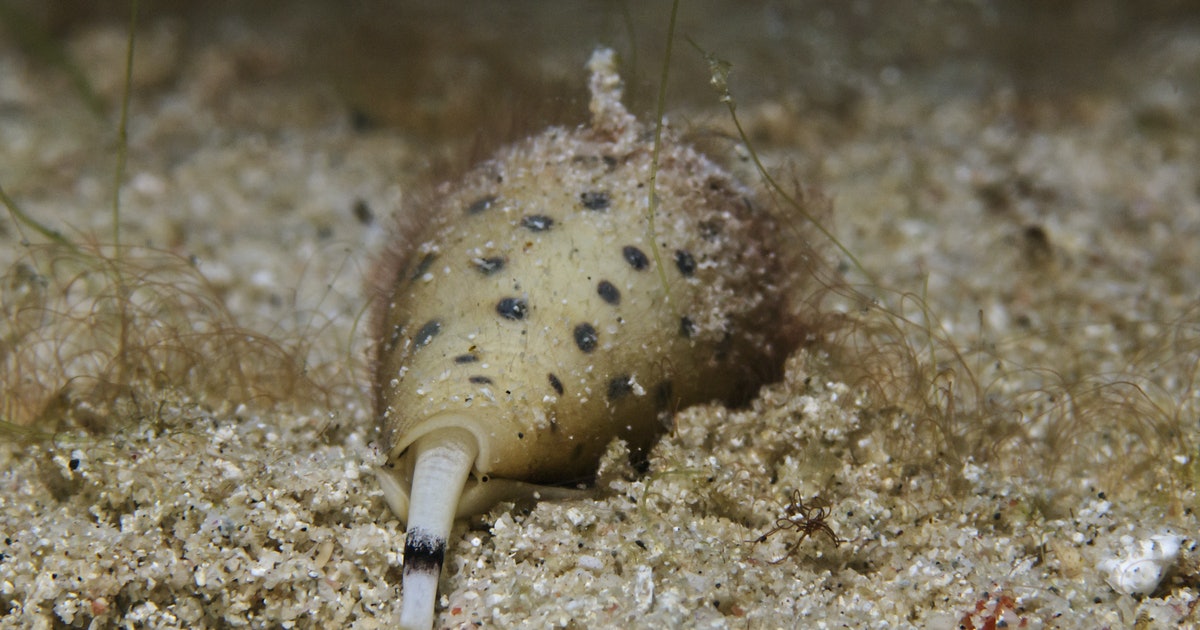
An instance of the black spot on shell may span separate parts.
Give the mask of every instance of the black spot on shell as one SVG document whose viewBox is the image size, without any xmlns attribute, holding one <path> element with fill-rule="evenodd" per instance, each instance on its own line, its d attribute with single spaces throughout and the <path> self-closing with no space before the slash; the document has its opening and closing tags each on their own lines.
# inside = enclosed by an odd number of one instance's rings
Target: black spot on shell
<svg viewBox="0 0 1200 630">
<path fill-rule="evenodd" d="M 603 280 L 598 283 L 597 292 L 606 303 L 613 305 L 617 305 L 620 303 L 621 295 L 619 290 L 610 282 L 606 280 Z"/>
<path fill-rule="evenodd" d="M 355 201 L 352 211 L 356 219 L 363 225 L 371 225 L 374 221 L 374 215 L 370 207 L 366 201 L 360 198 Z"/>
<path fill-rule="evenodd" d="M 548 379 L 551 386 L 556 392 L 557 394 L 562 395 L 564 394 L 564 388 L 561 382 L 555 374 L 549 372 Z"/>
<path fill-rule="evenodd" d="M 478 357 L 473 354 L 465 354 L 456 356 L 453 360 L 457 364 L 466 364 L 473 363 L 478 361 Z"/>
<path fill-rule="evenodd" d="M 426 274 L 432 265 L 437 256 L 433 253 L 427 253 L 416 265 L 409 277 L 410 281 L 414 281 Z"/>
<path fill-rule="evenodd" d="M 414 337 L 414 343 L 416 347 L 422 347 L 428 344 L 441 330 L 441 325 L 440 321 L 435 319 L 427 322 L 418 330 Z"/>
<path fill-rule="evenodd" d="M 607 395 L 608 401 L 615 401 L 624 398 L 633 392 L 633 384 L 630 375 L 620 375 L 610 380 L 608 387 Z"/>
<path fill-rule="evenodd" d="M 485 196 L 469 204 L 465 210 L 468 215 L 477 215 L 489 209 L 496 200 L 496 196 Z"/>
<path fill-rule="evenodd" d="M 598 341 L 598 334 L 594 327 L 589 323 L 581 323 L 576 326 L 573 333 L 574 339 L 579 349 L 585 353 L 590 353 L 596 348 Z"/>
<path fill-rule="evenodd" d="M 515 320 L 520 320 L 524 318 L 528 309 L 528 305 L 523 299 L 508 297 L 500 300 L 496 306 L 496 310 L 499 315 L 506 319 Z"/>
<path fill-rule="evenodd" d="M 607 210 L 611 204 L 609 193 L 602 191 L 586 191 L 580 194 L 580 203 L 587 209 L 597 211 Z"/>
<path fill-rule="evenodd" d="M 487 258 L 476 258 L 471 261 L 474 265 L 476 269 L 485 275 L 490 275 L 495 273 L 503 268 L 505 264 L 505 259 L 501 257 L 491 257 Z"/>
<path fill-rule="evenodd" d="M 635 246 L 625 246 L 622 251 L 623 256 L 627 263 L 636 270 L 640 271 L 646 269 L 649 265 L 649 260 L 645 253 Z"/>
<path fill-rule="evenodd" d="M 714 240 L 722 234 L 724 227 L 724 221 L 720 218 L 701 222 L 699 224 L 701 237 L 705 240 L 710 241 Z"/>
<path fill-rule="evenodd" d="M 469 376 L 469 381 L 474 384 L 481 384 L 486 385 L 493 384 L 493 380 L 486 376 L 479 375 Z"/>
<path fill-rule="evenodd" d="M 696 263 L 695 259 L 691 253 L 685 250 L 680 249 L 675 251 L 675 263 L 681 274 L 686 277 L 691 277 L 694 273 L 696 269 Z"/>
<path fill-rule="evenodd" d="M 548 230 L 552 227 L 554 222 L 553 218 L 543 215 L 527 215 L 522 218 L 521 223 L 522 227 L 535 232 L 539 232 Z"/>
<path fill-rule="evenodd" d="M 698 330 L 694 322 L 688 316 L 683 316 L 680 320 L 680 326 L 679 331 L 680 335 L 686 338 L 691 338 Z"/>
<path fill-rule="evenodd" d="M 352 129 L 357 132 L 366 132 L 378 126 L 377 121 L 370 115 L 358 108 L 352 108 L 349 113 Z"/>
</svg>

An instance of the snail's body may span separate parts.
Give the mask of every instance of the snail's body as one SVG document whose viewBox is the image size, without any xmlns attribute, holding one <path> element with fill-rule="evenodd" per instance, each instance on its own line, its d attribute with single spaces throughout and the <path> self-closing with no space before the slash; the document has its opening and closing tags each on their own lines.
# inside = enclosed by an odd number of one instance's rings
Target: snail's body
<svg viewBox="0 0 1200 630">
<path fill-rule="evenodd" d="M 634 456 L 643 456 L 669 424 L 672 411 L 697 402 L 744 397 L 777 371 L 790 345 L 783 322 L 785 269 L 775 250 L 775 224 L 751 204 L 748 191 L 692 148 L 667 140 L 661 150 L 657 174 L 658 203 L 652 244 L 647 219 L 654 139 L 624 109 L 610 51 L 599 51 L 592 59 L 592 125 L 572 131 L 555 128 L 510 147 L 440 194 L 433 206 L 419 210 L 427 222 L 406 250 L 385 259 L 384 298 L 377 316 L 376 400 L 390 457 L 385 489 L 392 507 L 408 525 L 404 578 L 404 625 L 429 625 L 447 535 L 454 516 L 479 510 L 524 488 L 588 479 L 612 439 L 625 440 Z M 666 279 L 656 265 L 655 242 Z"/>
</svg>

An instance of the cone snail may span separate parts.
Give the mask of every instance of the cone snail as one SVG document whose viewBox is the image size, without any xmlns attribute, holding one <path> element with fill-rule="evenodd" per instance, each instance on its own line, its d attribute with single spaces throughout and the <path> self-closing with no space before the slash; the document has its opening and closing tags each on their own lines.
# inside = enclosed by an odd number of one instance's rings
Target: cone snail
<svg viewBox="0 0 1200 630">
<path fill-rule="evenodd" d="M 374 355 L 374 396 L 389 462 L 379 476 L 389 505 L 406 526 L 401 626 L 430 627 L 447 539 L 455 518 L 484 511 L 498 501 L 522 497 L 555 498 L 579 492 L 559 486 L 589 479 L 611 440 L 625 440 L 632 457 L 643 459 L 678 409 L 698 402 L 745 400 L 762 383 L 777 376 L 797 336 L 788 298 L 795 263 L 780 252 L 776 221 L 754 205 L 750 191 L 697 151 L 664 133 L 658 160 L 656 212 L 652 228 L 648 219 L 654 134 L 624 109 L 613 51 L 600 49 L 590 59 L 591 123 L 572 130 L 553 128 L 503 149 L 453 184 L 440 187 L 425 206 L 401 218 L 395 241 L 379 262 Z"/>
</svg>

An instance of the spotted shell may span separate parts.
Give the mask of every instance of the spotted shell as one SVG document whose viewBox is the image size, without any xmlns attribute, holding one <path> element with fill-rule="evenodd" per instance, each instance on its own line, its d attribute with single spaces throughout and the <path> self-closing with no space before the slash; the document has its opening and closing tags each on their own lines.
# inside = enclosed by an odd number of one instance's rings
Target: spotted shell
<svg viewBox="0 0 1200 630">
<path fill-rule="evenodd" d="M 419 437 L 453 426 L 471 432 L 479 446 L 471 475 L 477 480 L 504 479 L 549 485 L 589 478 L 610 441 L 625 439 L 634 457 L 643 456 L 681 407 L 710 400 L 738 401 L 776 374 L 795 336 L 785 317 L 790 275 L 779 252 L 776 221 L 754 204 L 751 192 L 705 156 L 665 134 L 658 162 L 656 215 L 648 220 L 654 137 L 620 105 L 620 82 L 610 56 L 592 60 L 592 124 L 573 130 L 554 128 L 504 149 L 458 181 L 442 187 L 429 205 L 413 209 L 407 220 L 422 224 L 387 261 L 376 325 L 375 398 L 400 493 L 407 492 L 406 451 Z"/>
</svg>

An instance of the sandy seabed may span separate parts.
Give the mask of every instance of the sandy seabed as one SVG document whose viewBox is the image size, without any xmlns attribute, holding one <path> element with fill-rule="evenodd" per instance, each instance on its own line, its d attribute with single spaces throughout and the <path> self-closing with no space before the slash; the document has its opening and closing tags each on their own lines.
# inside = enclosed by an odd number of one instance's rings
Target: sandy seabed
<svg viewBox="0 0 1200 630">
<path fill-rule="evenodd" d="M 871 628 L 1162 628 L 1200 624 L 1197 483 L 1200 479 L 1200 13 L 1168 2 L 1039 2 L 683 3 L 680 31 L 732 62 L 740 120 L 771 171 L 817 189 L 834 204 L 829 228 L 846 250 L 825 248 L 843 287 L 827 298 L 861 353 L 890 368 L 855 369 L 818 345 L 791 356 L 784 381 L 765 387 L 745 410 L 702 405 L 679 412 L 643 474 L 631 470 L 617 444 L 603 462 L 596 499 L 498 508 L 455 530 L 442 583 L 439 624 L 450 627 Z M 154 365 L 132 390 L 86 386 L 98 372 L 113 374 L 101 335 L 112 277 L 94 253 L 73 253 L 6 214 L 0 217 L 2 399 L 36 395 L 38 378 L 54 384 L 29 416 L 57 431 L 51 438 L 6 431 L 0 458 L 0 628 L 393 627 L 399 611 L 403 529 L 384 504 L 373 471 L 382 462 L 367 383 L 364 279 L 387 234 L 388 217 L 419 196 L 432 165 L 470 154 L 492 105 L 568 90 L 547 119 L 583 123 L 584 62 L 594 45 L 616 45 L 627 63 L 634 112 L 649 112 L 666 23 L 663 7 L 630 11 L 595 7 L 570 15 L 519 2 L 503 17 L 404 6 L 342 14 L 322 5 L 265 5 L 254 11 L 162 7 L 140 17 L 121 218 L 126 263 L 147 340 L 158 321 L 217 340 L 177 372 Z M 111 245 L 113 157 L 127 37 L 123 9 L 74 17 L 54 4 L 14 3 L 75 63 L 95 91 L 95 111 L 65 67 L 6 27 L 0 37 L 0 185 L 25 213 L 77 243 Z M 715 149 L 750 181 L 758 181 L 744 148 L 712 140 L 735 131 L 695 49 L 679 41 L 667 106 L 671 124 Z M 757 545 L 795 493 L 827 508 L 831 535 L 778 531 Z M 227 317 L 249 332 L 238 341 L 215 334 Z M 505 32 L 547 32 L 515 50 Z M 64 374 L 14 370 L 18 360 Z"/>
</svg>

